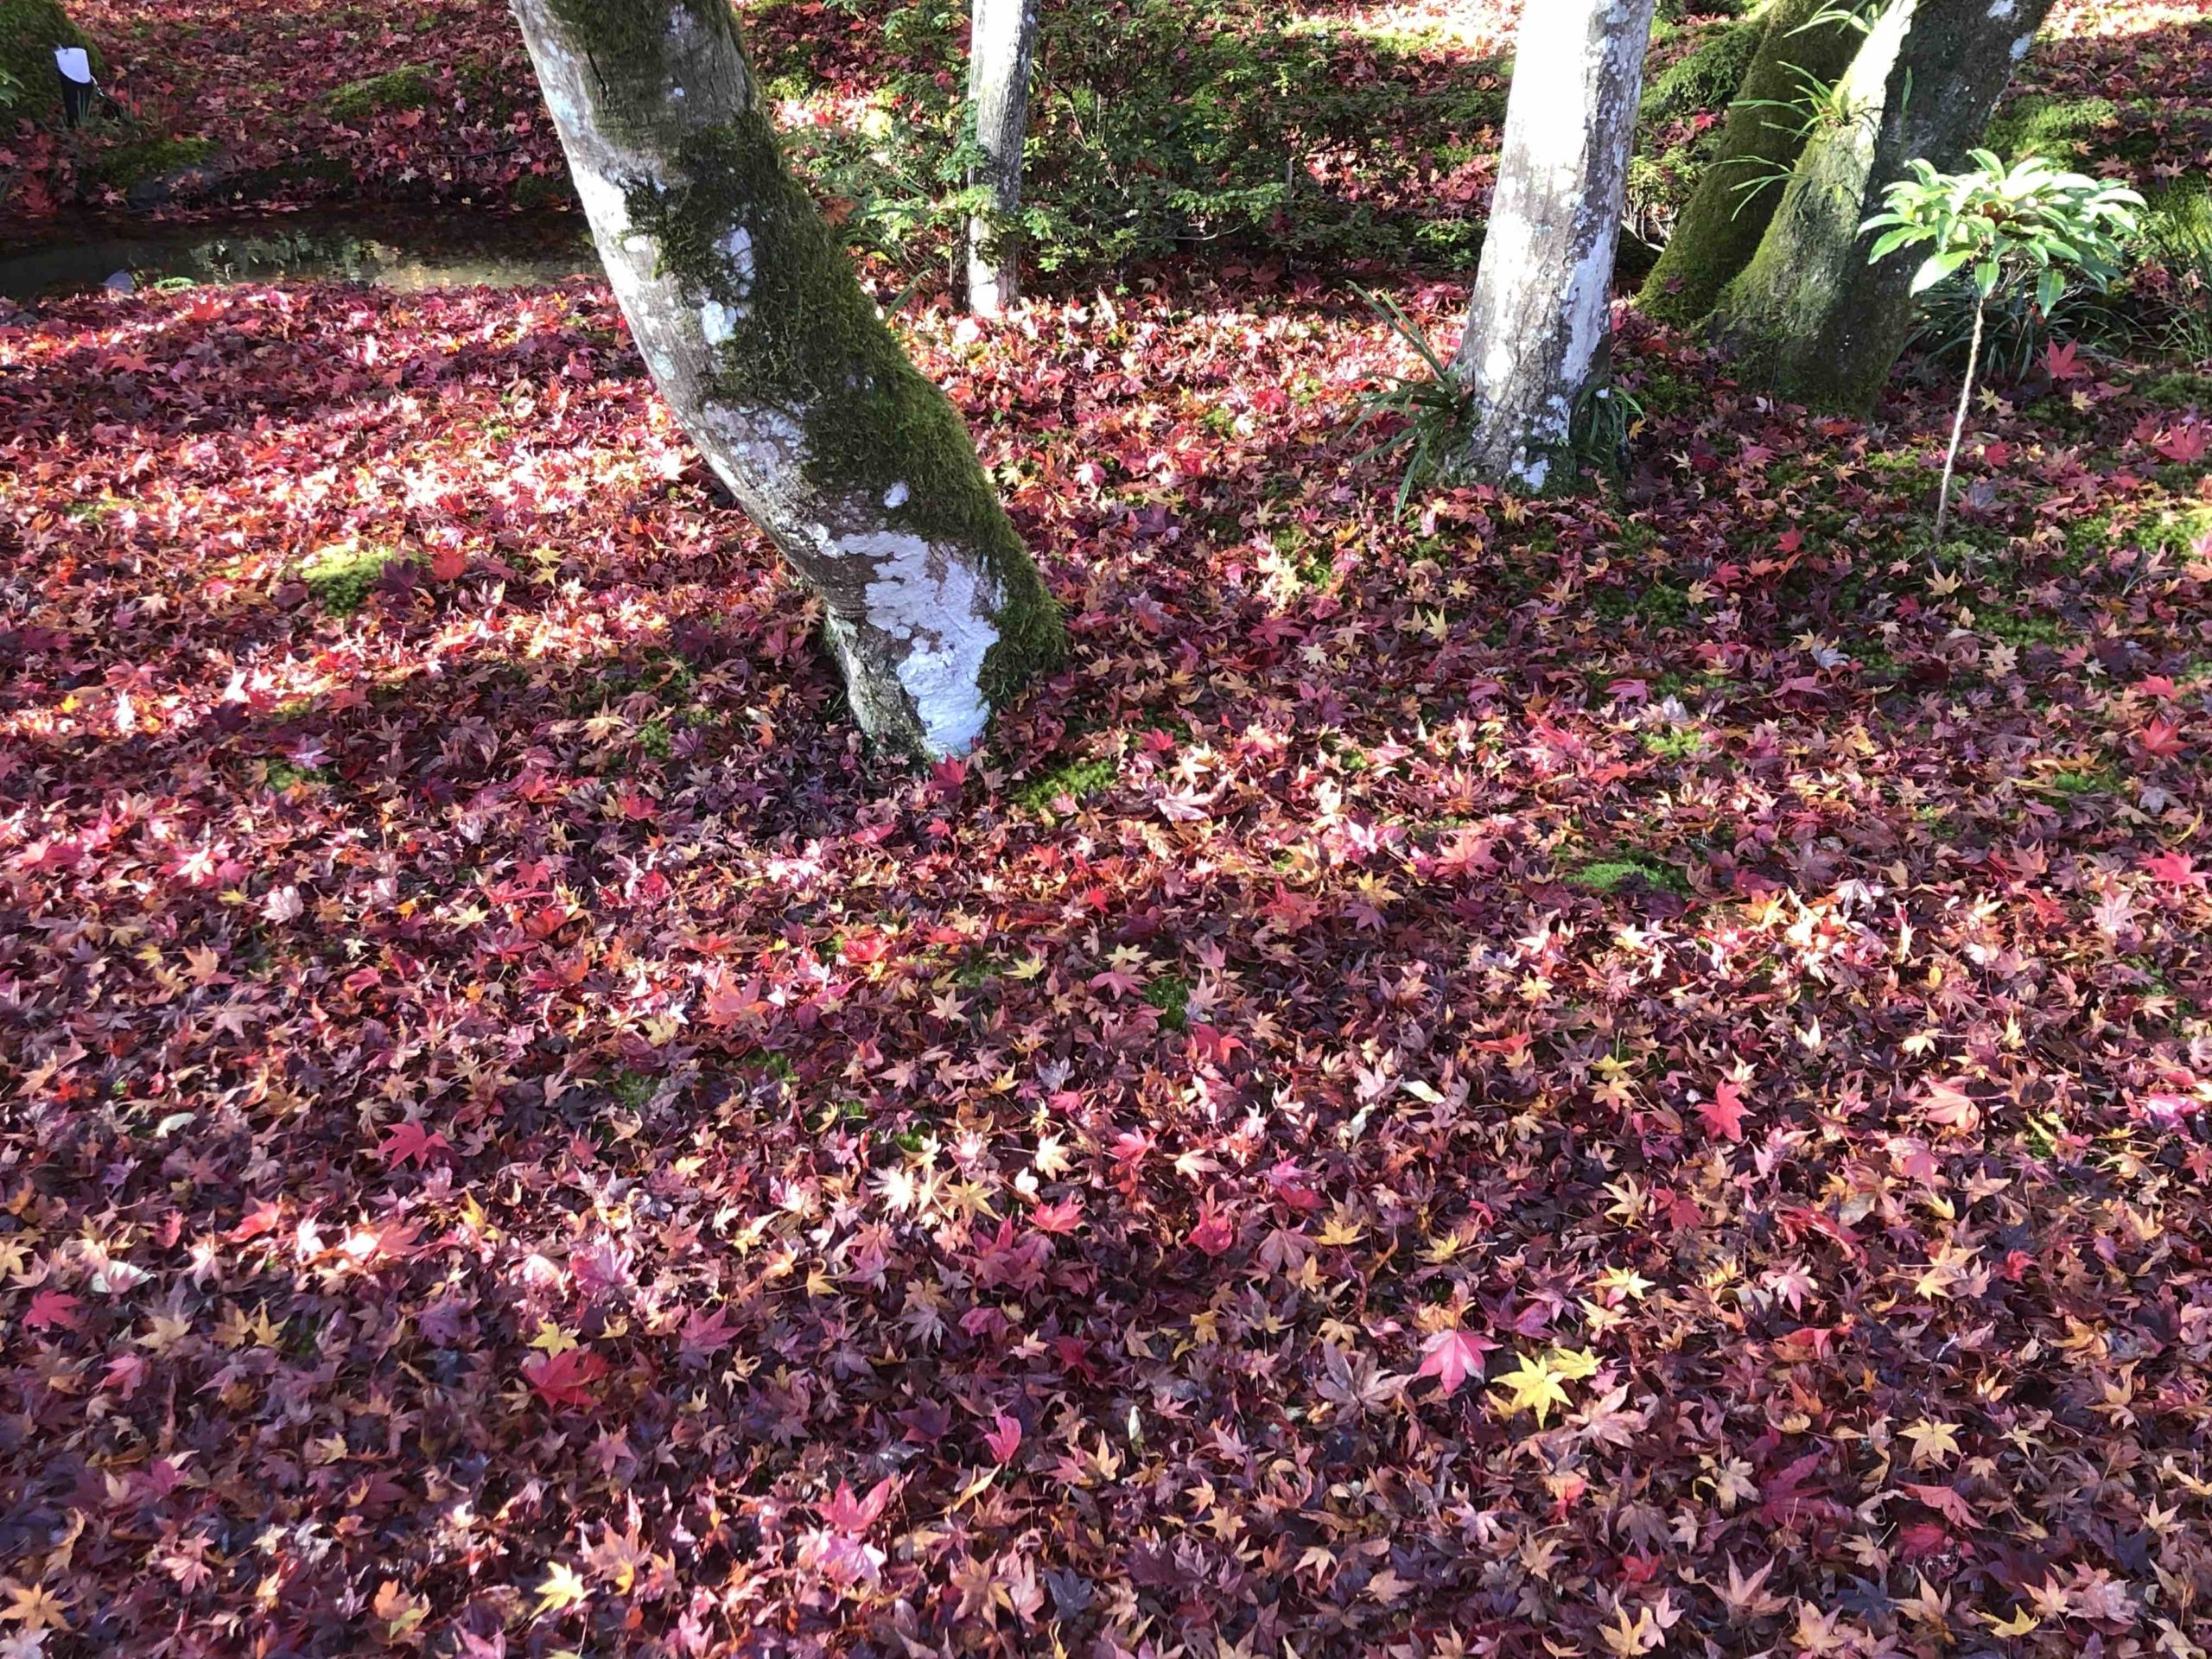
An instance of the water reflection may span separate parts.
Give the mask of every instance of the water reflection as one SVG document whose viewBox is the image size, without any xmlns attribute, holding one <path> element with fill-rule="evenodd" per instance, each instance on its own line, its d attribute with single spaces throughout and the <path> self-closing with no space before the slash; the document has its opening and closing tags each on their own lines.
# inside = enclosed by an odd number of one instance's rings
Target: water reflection
<svg viewBox="0 0 2212 1659">
<path fill-rule="evenodd" d="M 515 288 L 599 272 L 598 260 L 579 219 L 548 213 L 529 220 L 457 217 L 427 212 L 418 219 L 286 217 L 239 224 L 132 227 L 126 232 L 100 224 L 97 234 L 51 240 L 0 251 L 0 296 L 18 300 L 102 287 L 146 286 L 167 281 L 233 284 L 304 277 L 353 281 L 403 291 L 476 284 Z"/>
</svg>

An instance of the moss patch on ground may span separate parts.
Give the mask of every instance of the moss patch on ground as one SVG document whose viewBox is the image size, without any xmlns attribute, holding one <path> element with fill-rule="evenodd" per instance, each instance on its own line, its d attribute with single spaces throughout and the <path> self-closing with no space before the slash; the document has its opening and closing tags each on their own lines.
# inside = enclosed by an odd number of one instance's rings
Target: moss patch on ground
<svg viewBox="0 0 2212 1659">
<path fill-rule="evenodd" d="M 101 183 L 124 189 L 141 181 L 159 178 L 179 169 L 208 161 L 219 149 L 213 138 L 149 137 L 124 141 L 100 155 L 92 175 Z"/>
<path fill-rule="evenodd" d="M 343 617 L 359 610 L 391 563 L 402 556 L 393 549 L 365 546 L 348 543 L 320 551 L 300 568 L 298 576 L 327 614 Z"/>
<path fill-rule="evenodd" d="M 406 65 L 383 73 L 347 83 L 331 92 L 326 106 L 334 119 L 356 121 L 383 113 L 428 105 L 435 94 L 430 72 L 422 66 Z"/>
</svg>

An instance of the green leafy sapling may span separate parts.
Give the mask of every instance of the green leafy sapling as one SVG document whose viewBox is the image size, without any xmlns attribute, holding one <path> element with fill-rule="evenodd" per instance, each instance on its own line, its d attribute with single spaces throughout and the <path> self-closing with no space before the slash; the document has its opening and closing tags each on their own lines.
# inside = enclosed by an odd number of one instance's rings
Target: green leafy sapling
<svg viewBox="0 0 2212 1659">
<path fill-rule="evenodd" d="M 2101 291 L 2119 271 L 2123 241 L 2135 233 L 2142 197 L 2125 187 L 2056 168 L 2031 154 L 2009 168 L 1994 152 L 1973 150 L 1974 170 L 1947 175 L 1922 158 L 1910 162 L 1912 176 L 1893 182 L 1885 191 L 1885 211 L 1866 219 L 1860 230 L 1882 232 L 1868 251 L 1871 264 L 1909 246 L 1929 249 L 1911 284 L 1916 296 L 1964 270 L 1974 296 L 1974 322 L 1966 372 L 1943 468 L 1936 529 L 1936 545 L 1942 545 L 1955 464 L 1980 361 L 1985 314 L 1990 301 L 2011 285 L 2032 282 L 2036 308 L 2046 315 L 2065 289 L 2070 275 Z"/>
</svg>

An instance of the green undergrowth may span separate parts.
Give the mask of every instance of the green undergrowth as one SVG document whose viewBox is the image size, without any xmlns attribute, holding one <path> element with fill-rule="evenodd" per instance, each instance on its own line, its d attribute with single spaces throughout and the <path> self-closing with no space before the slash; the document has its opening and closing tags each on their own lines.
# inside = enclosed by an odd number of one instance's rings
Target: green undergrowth
<svg viewBox="0 0 2212 1659">
<path fill-rule="evenodd" d="M 1034 269 L 1082 276 L 1211 245 L 1390 258 L 1446 268 L 1471 268 L 1480 246 L 1481 220 L 1419 184 L 1415 168 L 1494 152 L 1505 108 L 1503 65 L 1424 63 L 1422 43 L 1314 27 L 1243 0 L 1142 0 L 1125 9 L 1043 11 L 1020 232 Z M 872 112 L 855 125 L 799 126 L 789 134 L 793 159 L 820 192 L 840 202 L 852 238 L 917 264 L 935 257 L 976 203 L 963 188 L 973 150 L 962 131 L 967 7 L 938 1 L 889 9 L 880 25 L 887 60 L 904 66 L 874 87 Z M 748 24 L 757 64 L 771 97 L 803 99 L 818 88 L 814 31 L 778 18 L 795 0 L 773 0 Z M 1396 175 L 1396 186 L 1345 188 L 1333 160 L 1350 152 L 1365 175 Z"/>
</svg>

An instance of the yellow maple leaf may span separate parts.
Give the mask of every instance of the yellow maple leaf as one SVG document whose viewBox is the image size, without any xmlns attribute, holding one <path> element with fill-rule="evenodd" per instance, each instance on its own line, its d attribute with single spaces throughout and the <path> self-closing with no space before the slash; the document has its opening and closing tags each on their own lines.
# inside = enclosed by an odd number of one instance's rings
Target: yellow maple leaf
<svg viewBox="0 0 2212 1659">
<path fill-rule="evenodd" d="M 1517 1369 L 1499 1377 L 1492 1387 L 1506 1391 L 1510 1397 L 1505 1402 L 1509 1414 L 1525 1409 L 1533 1411 L 1541 1427 L 1547 1421 L 1549 1411 L 1554 1405 L 1564 1408 L 1572 1402 L 1561 1382 L 1569 1374 L 1557 1365 L 1551 1355 L 1522 1355 Z"/>
<path fill-rule="evenodd" d="M 2042 1622 L 2022 1607 L 2008 1618 L 2001 1621 L 1993 1614 L 1978 1610 L 1976 1615 L 1986 1624 L 1994 1634 L 2006 1637 L 2020 1637 L 2037 1629 Z"/>
<path fill-rule="evenodd" d="M 537 1589 L 538 1602 L 531 1617 L 542 1617 L 549 1611 L 563 1613 L 587 1600 L 590 1593 L 588 1587 L 573 1567 L 558 1561 L 550 1564 L 546 1578 Z"/>
<path fill-rule="evenodd" d="M 1923 1418 L 1900 1431 L 1912 1442 L 1910 1462 L 1916 1466 L 1933 1461 L 1940 1464 L 1959 1455 L 1961 1449 L 1955 1437 L 1956 1424 L 1940 1422 Z"/>
<path fill-rule="evenodd" d="M 550 1358 L 579 1346 L 577 1338 L 555 1322 L 541 1319 L 537 1332 L 528 1345 L 543 1351 Z"/>
<path fill-rule="evenodd" d="M 18 1621 L 32 1630 L 67 1630 L 62 1602 L 41 1585 L 24 1585 L 10 1580 L 3 1583 L 10 1596 L 10 1605 L 0 1610 L 0 1621 Z"/>
</svg>

